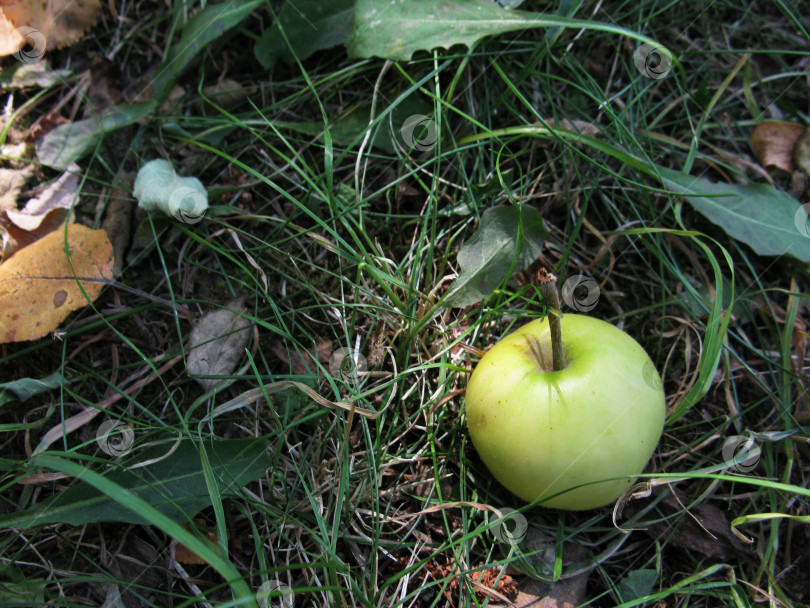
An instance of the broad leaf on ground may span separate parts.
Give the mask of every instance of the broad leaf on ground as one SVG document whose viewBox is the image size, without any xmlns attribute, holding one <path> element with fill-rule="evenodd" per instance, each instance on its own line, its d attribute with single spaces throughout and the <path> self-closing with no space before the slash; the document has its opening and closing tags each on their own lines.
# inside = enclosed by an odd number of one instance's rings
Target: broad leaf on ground
<svg viewBox="0 0 810 608">
<path fill-rule="evenodd" d="M 650 595 L 657 579 L 658 574 L 656 570 L 648 569 L 639 569 L 630 572 L 619 584 L 619 590 L 622 602 L 631 602 L 645 598 Z"/>
<path fill-rule="evenodd" d="M 523 206 L 500 206 L 487 209 L 482 216 L 479 228 L 471 239 L 462 245 L 458 255 L 458 262 L 461 267 L 461 274 L 450 287 L 444 306 L 465 307 L 486 299 L 498 285 L 508 277 L 510 267 L 516 272 L 524 270 L 541 254 L 546 233 L 543 227 L 541 215 L 533 207 Z M 522 241 L 519 249 L 519 237 L 522 229 Z"/>
<path fill-rule="evenodd" d="M 41 379 L 29 378 L 24 378 L 10 382 L 0 383 L 0 405 L 16 399 L 23 402 L 32 397 L 41 393 L 58 388 L 63 385 L 69 384 L 69 381 L 65 380 L 60 372 L 57 371 L 46 377 Z"/>
<path fill-rule="evenodd" d="M 178 448 L 164 459 L 172 443 L 146 448 L 119 468 L 108 471 L 104 477 L 143 500 L 178 523 L 187 523 L 199 511 L 212 504 L 206 481 L 198 446 L 192 440 L 182 440 Z M 76 525 L 98 522 L 119 522 L 148 525 L 152 522 L 88 484 L 80 481 L 53 497 L 24 511 L 0 517 L 0 528 L 25 528 L 56 523 Z M 220 496 L 236 495 L 242 487 L 263 475 L 273 462 L 268 442 L 263 439 L 213 441 L 205 446 L 212 471 L 218 484 Z M 154 464 L 133 468 L 137 464 L 155 459 Z M 31 462 L 32 467 L 37 467 L 37 456 Z"/>
<path fill-rule="evenodd" d="M 298 0 L 284 4 L 273 26 L 264 31 L 254 47 L 254 53 L 259 62 L 266 68 L 270 68 L 279 57 L 288 63 L 293 64 L 295 60 L 281 32 L 282 27 L 295 55 L 302 61 L 317 51 L 347 43 L 352 30 L 355 0 Z"/>
<path fill-rule="evenodd" d="M 53 70 L 46 58 L 34 63 L 18 63 L 7 68 L 0 75 L 0 87 L 4 90 L 15 90 L 35 87 L 46 88 L 65 81 L 73 72 L 69 69 L 63 69 Z"/>
<path fill-rule="evenodd" d="M 100 116 L 60 125 L 47 133 L 44 137 L 36 142 L 36 154 L 41 163 L 52 168 L 64 170 L 72 163 L 80 159 L 91 150 L 96 147 L 105 134 L 134 123 L 148 115 L 158 104 L 153 100 L 138 104 L 113 106 L 102 112 Z"/>
<path fill-rule="evenodd" d="M 407 61 L 419 50 L 429 51 L 438 47 L 448 49 L 456 43 L 471 47 L 484 36 L 531 28 L 571 27 L 588 29 L 628 36 L 640 41 L 655 44 L 653 40 L 616 25 L 552 15 L 504 9 L 492 0 L 409 0 L 400 2 L 387 0 L 357 0 L 355 6 L 355 22 L 348 53 L 353 57 L 364 58 L 375 56 Z"/>
<path fill-rule="evenodd" d="M 680 172 L 658 167 L 658 171 L 665 186 L 673 192 L 684 195 L 686 199 L 698 212 L 720 227 L 730 236 L 747 244 L 759 255 L 790 255 L 805 262 L 810 262 L 810 236 L 805 231 L 806 214 L 799 203 L 787 194 L 766 184 L 751 183 L 747 184 L 712 183 L 707 179 L 686 175 Z"/>
</svg>

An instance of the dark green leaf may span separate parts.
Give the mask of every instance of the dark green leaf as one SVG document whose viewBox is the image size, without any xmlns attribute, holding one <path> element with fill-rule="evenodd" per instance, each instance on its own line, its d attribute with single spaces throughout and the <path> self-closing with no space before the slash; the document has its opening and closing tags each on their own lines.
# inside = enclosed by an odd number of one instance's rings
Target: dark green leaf
<svg viewBox="0 0 810 608">
<path fill-rule="evenodd" d="M 57 388 L 63 385 L 70 384 L 62 376 L 60 372 L 55 372 L 50 375 L 41 379 L 24 378 L 14 381 L 4 383 L 0 383 L 0 405 L 14 399 L 9 393 L 16 395 L 16 398 L 23 402 L 29 398 L 43 392 Z"/>
<path fill-rule="evenodd" d="M 686 199 L 698 212 L 720 227 L 730 236 L 747 244 L 759 255 L 789 255 L 810 263 L 810 237 L 797 226 L 797 216 L 802 213 L 802 207 L 797 201 L 782 191 L 765 184 L 741 184 L 713 183 L 706 179 L 692 176 L 664 168 L 658 168 L 663 184 L 673 192 L 684 195 Z M 807 229 L 804 224 L 806 214 L 801 216 L 802 228 Z"/>
<path fill-rule="evenodd" d="M 96 147 L 105 134 L 134 123 L 149 114 L 156 106 L 156 102 L 152 101 L 139 104 L 114 106 L 101 113 L 100 117 L 90 118 L 58 126 L 36 142 L 36 154 L 41 163 L 52 168 L 64 170 L 73 162 L 80 160 L 83 156 Z"/>
<path fill-rule="evenodd" d="M 355 22 L 349 46 L 349 55 L 360 58 L 376 56 L 398 60 L 410 60 L 414 53 L 421 50 L 428 51 L 438 47 L 449 48 L 457 43 L 471 48 L 481 37 L 530 28 L 569 27 L 597 30 L 630 37 L 651 44 L 655 41 L 615 25 L 551 15 L 504 9 L 492 0 L 409 0 L 405 1 L 377 0 L 357 0 L 355 7 Z"/>
<path fill-rule="evenodd" d="M 198 448 L 192 440 L 183 440 L 178 448 L 167 458 L 162 458 L 172 444 L 168 443 L 138 452 L 137 457 L 125 462 L 122 468 L 110 469 L 104 477 L 141 498 L 163 514 L 180 523 L 185 523 L 203 508 L 211 505 Z M 147 524 L 151 523 L 138 513 L 119 503 L 88 484 L 79 481 L 55 496 L 27 510 L 0 517 L 0 528 L 24 528 L 54 523 L 65 523 L 75 525 L 102 521 Z M 209 459 L 222 496 L 234 495 L 246 484 L 262 476 L 273 463 L 267 440 L 224 440 L 206 444 Z M 135 464 L 158 458 L 156 463 L 133 469 Z M 30 462 L 32 467 L 37 467 L 37 457 Z"/>
<path fill-rule="evenodd" d="M 458 262 L 461 268 L 461 274 L 450 287 L 448 298 L 443 302 L 445 306 L 464 307 L 486 299 L 498 285 L 505 280 L 517 252 L 514 270 L 521 271 L 530 265 L 541 253 L 546 232 L 542 224 L 542 216 L 530 206 L 499 206 L 485 210 L 480 225 L 473 237 L 462 246 L 458 255 Z M 523 233 L 522 247 L 518 251 L 518 239 L 521 226 Z"/>
<path fill-rule="evenodd" d="M 280 12 L 276 23 L 262 34 L 254 48 L 254 55 L 265 68 L 270 68 L 279 57 L 291 65 L 295 59 L 281 33 L 282 27 L 293 50 L 300 60 L 304 60 L 316 51 L 344 44 L 348 41 L 353 25 L 355 0 L 298 0 L 285 3 Z"/>
<path fill-rule="evenodd" d="M 620 582 L 619 587 L 621 598 L 624 603 L 631 602 L 649 596 L 657 579 L 657 571 L 649 569 L 641 569 L 630 572 L 626 578 Z"/>
<path fill-rule="evenodd" d="M 478 184 L 474 184 L 471 189 L 476 198 L 492 197 L 498 195 L 503 194 L 505 190 L 511 189 L 513 177 L 513 167 L 499 173 L 495 173 L 485 182 Z"/>
<path fill-rule="evenodd" d="M 187 547 L 218 572 L 231 588 L 236 604 L 253 606 L 250 600 L 256 596 L 227 555 L 227 548 L 219 547 L 206 538 L 196 535 L 154 507 L 135 493 L 121 486 L 109 478 L 85 467 L 76 461 L 44 453 L 38 455 L 35 460 L 36 464 L 86 481 L 86 485 L 102 492 L 130 511 L 137 511 L 146 520 L 172 538 Z M 212 472 L 208 469 L 208 481 L 213 481 Z"/>
</svg>

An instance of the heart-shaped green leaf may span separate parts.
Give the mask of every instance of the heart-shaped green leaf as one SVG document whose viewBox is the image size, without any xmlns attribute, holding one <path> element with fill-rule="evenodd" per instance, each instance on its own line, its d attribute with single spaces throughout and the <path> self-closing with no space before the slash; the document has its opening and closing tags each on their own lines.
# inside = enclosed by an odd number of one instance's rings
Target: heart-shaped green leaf
<svg viewBox="0 0 810 608">
<path fill-rule="evenodd" d="M 461 248 L 458 255 L 458 262 L 461 267 L 461 274 L 450 287 L 444 306 L 465 307 L 487 298 L 508 275 L 514 259 L 514 270 L 521 271 L 530 265 L 541 253 L 546 232 L 543 227 L 541 214 L 532 207 L 524 206 L 500 206 L 487 209 L 482 216 L 478 230 Z M 523 239 L 519 246 L 519 235 L 522 230 Z"/>
</svg>

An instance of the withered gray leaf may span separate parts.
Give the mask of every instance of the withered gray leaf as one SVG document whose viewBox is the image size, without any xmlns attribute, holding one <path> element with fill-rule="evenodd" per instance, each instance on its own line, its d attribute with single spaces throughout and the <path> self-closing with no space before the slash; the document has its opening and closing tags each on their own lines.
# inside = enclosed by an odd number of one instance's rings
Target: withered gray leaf
<svg viewBox="0 0 810 608">
<path fill-rule="evenodd" d="M 251 322 L 240 314 L 248 312 L 240 298 L 226 304 L 225 308 L 210 312 L 203 316 L 191 332 L 189 346 L 191 350 L 187 359 L 187 370 L 193 376 L 226 376 L 234 371 L 243 355 L 249 339 Z M 194 379 L 206 390 L 210 390 L 223 379 L 196 377 Z"/>
</svg>

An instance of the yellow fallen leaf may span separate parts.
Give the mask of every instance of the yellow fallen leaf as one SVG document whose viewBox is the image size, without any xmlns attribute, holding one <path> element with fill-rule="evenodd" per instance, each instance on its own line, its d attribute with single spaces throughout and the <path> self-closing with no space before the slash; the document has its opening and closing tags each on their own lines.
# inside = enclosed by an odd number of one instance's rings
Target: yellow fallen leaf
<svg viewBox="0 0 810 608">
<path fill-rule="evenodd" d="M 23 44 L 23 37 L 11 21 L 9 21 L 4 12 L 0 9 L 0 56 L 6 56 L 18 52 Z"/>
<path fill-rule="evenodd" d="M 18 53 L 21 60 L 26 63 L 32 63 L 38 60 L 45 51 L 67 46 L 78 41 L 95 21 L 102 6 L 100 0 L 0 0 L 0 56 Z"/>
<path fill-rule="evenodd" d="M 63 230 L 57 230 L 18 251 L 0 266 L 0 343 L 38 339 L 52 331 L 73 311 L 86 305 L 88 301 L 79 287 L 78 277 L 91 302 L 96 299 L 104 286 L 103 280 L 112 278 L 113 255 L 112 248 L 104 230 L 94 230 L 78 224 L 72 224 L 66 229 L 70 252 L 70 262 L 65 251 L 65 235 Z"/>
<path fill-rule="evenodd" d="M 206 565 L 205 560 L 200 557 L 195 553 L 179 542 L 175 541 L 171 545 L 174 552 L 174 559 L 182 564 L 191 565 Z M 194 518 L 197 530 L 203 532 L 208 539 L 216 546 L 218 542 L 216 533 L 212 530 L 207 528 L 203 519 L 199 518 Z M 190 532 L 196 531 L 189 524 L 183 524 L 183 528 Z M 231 535 L 227 534 L 228 538 Z"/>
</svg>

